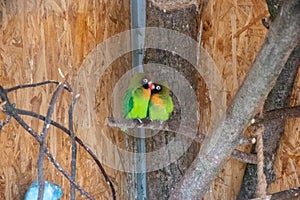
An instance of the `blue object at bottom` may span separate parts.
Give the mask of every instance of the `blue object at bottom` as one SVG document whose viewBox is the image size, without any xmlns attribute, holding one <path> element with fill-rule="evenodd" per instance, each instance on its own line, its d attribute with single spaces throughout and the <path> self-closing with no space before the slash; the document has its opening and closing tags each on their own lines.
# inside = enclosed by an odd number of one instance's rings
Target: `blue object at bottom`
<svg viewBox="0 0 300 200">
<path fill-rule="evenodd" d="M 62 190 L 60 186 L 56 184 L 46 181 L 45 180 L 44 194 L 43 199 L 46 200 L 57 200 L 62 197 Z M 36 181 L 32 183 L 25 195 L 24 200 L 37 200 L 38 198 L 38 181 Z"/>
</svg>

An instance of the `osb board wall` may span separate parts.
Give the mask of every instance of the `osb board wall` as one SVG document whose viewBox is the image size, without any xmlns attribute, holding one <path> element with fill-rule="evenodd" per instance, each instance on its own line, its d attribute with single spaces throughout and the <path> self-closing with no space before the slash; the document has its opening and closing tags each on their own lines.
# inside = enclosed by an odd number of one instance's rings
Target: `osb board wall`
<svg viewBox="0 0 300 200">
<path fill-rule="evenodd" d="M 58 74 L 58 68 L 61 68 L 64 74 L 69 74 L 72 81 L 85 57 L 98 43 L 115 34 L 128 29 L 130 24 L 129 1 L 110 1 L 92 0 L 88 1 L 72 0 L 53 0 L 49 1 L 35 0 L 12 0 L 8 1 L 0 0 L 0 84 L 5 88 L 21 84 L 38 82 L 46 80 L 62 80 Z M 30 183 L 37 178 L 37 170 L 36 166 L 39 144 L 13 120 L 2 131 L 0 137 L 0 160 L 0 199 L 22 199 Z M 97 199 L 111 199 L 110 190 L 102 175 L 92 159 L 83 149 L 79 148 L 77 163 L 77 179 L 80 184 Z M 50 98 L 55 86 L 51 85 L 17 91 L 9 95 L 11 99 L 18 107 L 45 115 Z M 51 127 L 48 138 L 48 145 L 52 153 L 61 165 L 69 171 L 71 155 L 70 147 L 71 141 L 67 136 L 56 129 Z M 63 199 L 69 199 L 69 183 L 53 166 L 49 161 L 45 158 L 45 178 L 62 186 L 64 193 Z M 56 104 L 53 119 L 67 126 L 67 113 L 70 102 L 70 95 L 63 91 Z M 109 175 L 114 183 L 119 197 L 123 195 L 123 174 L 108 168 Z M 26 122 L 40 133 L 43 123 L 25 116 Z M 124 72 L 115 68 L 114 73 L 119 74 Z M 1 121 L 6 117 L 2 114 Z M 77 193 L 79 199 L 83 198 Z"/>
<path fill-rule="evenodd" d="M 61 80 L 56 70 L 60 67 L 65 74 L 75 75 L 85 56 L 99 43 L 110 36 L 129 28 L 129 1 L 98 1 L 94 0 L 86 1 L 74 0 L 64 1 L 0 0 L 0 84 L 6 87 L 27 83 L 33 83 L 49 79 Z M 222 75 L 229 102 L 244 78 L 263 41 L 267 31 L 261 24 L 261 18 L 267 14 L 267 9 L 264 1 L 254 0 L 229 1 L 225 0 L 211 0 L 204 11 L 203 20 L 203 46 L 212 56 Z M 4 128 L 0 136 L 0 199 L 18 199 L 22 198 L 31 181 L 36 179 L 36 162 L 38 145 L 14 120 Z M 299 120 L 292 119 L 287 122 L 285 133 L 278 152 L 282 152 L 276 158 L 275 168 L 278 179 L 268 190 L 272 193 L 299 185 Z M 79 149 L 77 178 L 80 184 L 97 199 L 107 199 L 111 197 L 109 189 L 93 160 L 81 149 Z M 236 161 L 230 160 L 226 165 L 215 181 L 212 190 L 206 195 L 205 199 L 234 199 L 238 192 L 243 173 L 244 165 Z M 10 98 L 18 107 L 40 113 L 45 115 L 50 96 L 55 86 L 44 86 L 37 88 L 32 88 L 10 94 Z M 62 166 L 68 168 L 70 164 L 70 140 L 63 134 L 55 129 L 51 129 L 48 140 L 48 145 L 51 151 Z M 66 112 L 71 99 L 67 93 L 63 93 L 63 97 L 59 97 L 54 115 L 54 120 L 67 124 Z M 46 158 L 45 163 L 46 179 L 62 185 L 64 191 L 69 191 L 69 183 L 56 171 Z M 118 196 L 124 197 L 123 175 L 111 169 L 107 169 L 109 174 L 116 186 Z M 299 75 L 294 90 L 292 105 L 299 105 Z M 36 130 L 41 130 L 42 123 L 28 117 L 23 118 Z M 124 72 L 112 67 L 117 77 Z M 69 199 L 68 193 L 64 193 L 63 199 Z M 108 81 L 102 80 L 100 85 Z M 1 121 L 5 117 L 1 115 Z M 108 107 L 106 113 L 110 112 Z"/>
<path fill-rule="evenodd" d="M 276 180 L 270 186 L 268 192 L 272 194 L 280 191 L 287 190 L 291 188 L 300 187 L 300 122 L 299 118 L 292 118 L 287 120 L 285 126 L 285 130 L 281 140 L 279 146 L 275 160 L 274 170 L 276 175 Z M 290 106 L 300 106 L 300 71 L 298 70 L 297 76 L 295 80 L 293 91 L 291 99 Z"/>
<path fill-rule="evenodd" d="M 222 77 L 227 96 L 227 106 L 241 84 L 250 67 L 252 62 L 264 41 L 267 30 L 261 23 L 262 17 L 267 15 L 268 11 L 264 1 L 254 0 L 229 0 L 210 0 L 207 6 L 204 10 L 202 19 L 203 25 L 203 31 L 202 42 L 203 46 L 209 53 L 212 57 Z M 228 200 L 236 198 L 239 192 L 240 186 L 244 173 L 245 165 L 238 161 L 230 159 L 223 168 L 214 182 L 212 187 L 206 195 L 204 199 L 224 199 Z M 242 148 L 247 151 L 250 147 L 246 147 Z"/>
</svg>

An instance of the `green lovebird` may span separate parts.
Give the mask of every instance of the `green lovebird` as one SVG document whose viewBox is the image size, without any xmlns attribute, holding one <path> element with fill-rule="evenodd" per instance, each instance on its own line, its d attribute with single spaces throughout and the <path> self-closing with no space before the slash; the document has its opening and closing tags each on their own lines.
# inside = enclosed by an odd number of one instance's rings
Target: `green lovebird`
<svg viewBox="0 0 300 200">
<path fill-rule="evenodd" d="M 172 111 L 173 111 L 174 107 L 173 101 L 172 98 L 169 93 L 170 93 L 168 88 L 166 86 L 159 84 L 153 83 L 154 87 L 152 86 L 150 102 L 149 103 L 149 108 L 148 112 L 149 114 L 149 118 L 152 120 L 158 120 L 165 121 L 169 119 L 169 116 Z"/>
<path fill-rule="evenodd" d="M 125 118 L 134 119 L 142 119 L 147 117 L 149 102 L 151 94 L 151 90 L 154 86 L 145 73 L 138 73 L 134 75 L 130 81 L 130 84 L 123 97 L 122 102 L 123 117 Z"/>
</svg>

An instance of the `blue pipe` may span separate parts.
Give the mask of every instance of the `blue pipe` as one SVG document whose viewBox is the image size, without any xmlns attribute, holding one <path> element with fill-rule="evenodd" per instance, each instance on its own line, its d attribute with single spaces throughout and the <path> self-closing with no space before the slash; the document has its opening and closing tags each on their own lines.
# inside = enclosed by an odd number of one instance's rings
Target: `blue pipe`
<svg viewBox="0 0 300 200">
<path fill-rule="evenodd" d="M 139 138 L 135 138 L 135 143 L 137 151 L 137 154 L 145 156 L 139 156 L 139 159 L 135 158 L 135 164 L 134 168 L 138 171 L 142 171 L 144 173 L 137 173 L 135 177 L 136 187 L 136 199 L 141 200 L 146 200 L 147 198 L 146 191 L 147 193 L 146 170 L 146 158 L 145 154 L 146 150 L 145 139 L 145 129 L 138 129 Z M 131 0 L 131 29 L 138 28 L 144 28 L 146 25 L 146 0 Z M 138 71 L 143 73 L 143 67 L 144 47 L 145 33 L 144 29 L 141 29 L 139 34 L 131 36 L 133 50 L 135 46 L 139 49 L 132 52 L 132 64 L 134 67 L 138 66 Z"/>
</svg>

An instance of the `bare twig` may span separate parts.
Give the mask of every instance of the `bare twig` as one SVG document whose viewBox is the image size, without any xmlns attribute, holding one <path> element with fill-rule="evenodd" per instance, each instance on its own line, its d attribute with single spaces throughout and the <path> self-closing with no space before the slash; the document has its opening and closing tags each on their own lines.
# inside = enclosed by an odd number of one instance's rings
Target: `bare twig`
<svg viewBox="0 0 300 200">
<path fill-rule="evenodd" d="M 18 122 L 25 130 L 29 130 L 28 132 L 40 143 L 41 143 L 41 139 L 39 135 L 33 131 L 32 130 L 23 120 L 17 113 L 15 107 L 12 105 L 7 96 L 7 92 L 1 85 L 0 88 L 0 96 L 3 102 L 5 102 L 5 107 L 1 110 L 8 115 L 13 117 L 14 119 L 18 121 Z"/>
<path fill-rule="evenodd" d="M 116 192 L 114 187 L 110 179 L 101 163 L 98 159 L 96 155 L 81 139 L 76 136 L 75 135 L 76 142 L 84 148 L 90 155 L 94 160 L 98 166 L 101 172 L 105 179 L 106 183 L 110 186 L 113 197 L 114 200 L 116 199 Z M 44 121 L 45 120 L 45 116 L 39 114 L 24 110 L 18 109 L 16 109 L 16 112 L 21 115 L 25 115 L 37 118 Z M 49 122 L 54 126 L 58 128 L 70 136 L 70 131 L 65 127 L 54 121 Z"/>
<path fill-rule="evenodd" d="M 162 130 L 172 132 L 178 132 L 178 130 L 175 130 L 169 127 L 167 123 L 162 123 L 159 121 L 151 121 L 147 119 L 144 119 L 140 121 L 136 120 L 127 119 L 121 118 L 106 118 L 106 124 L 111 127 L 134 128 L 142 128 L 156 130 Z M 284 119 L 291 118 L 300 117 L 300 106 L 296 106 L 294 107 L 290 107 L 279 109 L 271 110 L 266 112 L 261 116 L 255 116 L 253 126 L 270 121 L 280 119 Z M 186 135 L 187 137 L 192 136 L 197 142 L 201 143 L 205 139 L 205 135 L 189 127 L 182 127 L 180 134 Z M 242 138 L 239 142 L 240 145 L 244 145 L 251 144 L 255 143 L 252 138 Z"/>
<path fill-rule="evenodd" d="M 155 130 L 160 130 L 172 132 L 181 134 L 191 138 L 195 140 L 200 143 L 204 141 L 205 135 L 201 133 L 196 130 L 186 126 L 182 126 L 181 125 L 180 130 L 175 130 L 166 123 L 163 123 L 160 121 L 155 120 L 153 121 L 146 119 L 139 120 L 135 120 L 120 118 L 107 118 L 105 123 L 109 126 L 113 127 L 132 128 L 141 128 Z"/>
<path fill-rule="evenodd" d="M 7 123 L 8 125 L 9 121 L 10 123 L 11 117 L 9 114 L 3 122 L 0 122 L 0 134 L 2 129 Z M 0 110 L 2 110 L 2 105 L 0 105 Z"/>
<path fill-rule="evenodd" d="M 31 129 L 18 115 L 18 114 L 30 116 L 37 118 L 41 120 L 45 121 L 46 117 L 42 115 L 33 112 L 20 109 L 14 108 L 10 102 L 7 96 L 7 92 L 13 91 L 17 89 L 25 88 L 30 87 L 34 87 L 50 83 L 59 84 L 59 82 L 49 80 L 51 81 L 40 82 L 42 83 L 31 84 L 18 86 L 11 88 L 5 90 L 1 85 L 0 88 L 0 96 L 3 102 L 10 104 L 2 111 L 9 115 L 15 118 L 21 125 L 25 130 L 31 130 Z M 80 144 L 91 156 L 94 160 L 98 166 L 105 179 L 105 180 L 110 187 L 112 192 L 113 198 L 114 199 L 116 199 L 116 192 L 112 183 L 104 168 L 100 162 L 97 158 L 97 157 L 84 143 L 81 139 L 75 136 L 76 142 Z M 54 121 L 50 120 L 50 124 L 53 125 L 69 135 L 70 135 L 70 131 L 66 128 L 58 123 Z M 33 131 L 29 133 L 41 144 L 41 140 L 40 136 Z M 67 84 L 63 86 L 69 91 L 71 91 L 69 86 Z"/>
<path fill-rule="evenodd" d="M 80 185 L 73 180 L 72 179 L 70 175 L 65 171 L 53 157 L 49 151 L 47 147 L 45 150 L 45 154 L 49 157 L 48 158 L 53 164 L 68 180 L 79 190 L 81 194 L 89 198 L 90 199 L 94 199 L 93 197 L 82 188 L 81 187 Z M 37 135 L 39 137 L 35 139 L 40 140 L 39 143 L 41 143 L 41 141 L 40 136 L 31 129 L 17 114 L 17 118 L 14 116 L 13 116 L 23 128 L 33 136 Z M 69 130 L 64 127 L 65 131 L 66 129 L 68 133 L 70 136 L 70 134 Z M 83 142 L 79 139 L 80 142 L 78 142 L 83 144 Z M 46 118 L 45 116 L 44 119 Z"/>
<path fill-rule="evenodd" d="M 2 100 L 6 102 L 5 104 L 5 108 L 3 110 L 4 113 L 13 117 L 25 130 L 29 133 L 41 144 L 42 140 L 40 135 L 38 135 L 35 131 L 31 129 L 29 125 L 19 116 L 17 111 L 21 111 L 19 109 L 15 109 L 15 108 L 10 102 L 7 96 L 7 92 L 1 85 L 0 87 L 0 96 Z M 86 196 L 90 199 L 94 199 L 93 197 L 82 188 L 81 188 L 79 184 L 74 181 L 68 174 L 59 164 L 53 157 L 49 151 L 47 147 L 45 149 L 45 153 L 53 164 L 69 181 L 75 185 L 76 189 L 78 189 L 82 195 Z M 31 112 L 25 111 L 23 112 L 28 114 L 28 113 L 32 114 Z M 34 116 L 39 116 L 39 115 L 34 113 Z M 47 117 L 43 117 L 44 122 L 46 118 Z M 81 140 L 79 141 L 83 143 Z M 68 131 L 66 128 L 65 129 Z"/>
<path fill-rule="evenodd" d="M 79 192 L 83 195 L 87 197 L 88 199 L 93 200 L 95 199 L 87 192 L 76 182 L 72 179 L 72 178 L 60 165 L 54 158 L 50 152 L 49 151 L 47 147 L 45 150 L 45 154 L 46 154 L 48 158 L 53 164 L 67 179 L 68 180 L 69 180 L 71 184 L 72 182 L 72 186 L 73 184 L 77 190 L 78 189 Z"/>
<path fill-rule="evenodd" d="M 46 121 L 46 117 L 33 112 L 24 110 L 18 109 L 12 104 L 10 102 L 7 96 L 7 92 L 10 92 L 16 90 L 30 87 L 34 87 L 50 83 L 59 84 L 59 82 L 55 81 L 47 81 L 39 83 L 24 85 L 13 87 L 14 88 L 5 89 L 0 85 L 0 96 L 2 100 L 2 105 L 1 110 L 9 116 L 7 118 L 14 117 L 21 126 L 26 130 L 41 144 L 42 140 L 41 136 L 39 135 L 28 126 L 18 114 L 30 116 L 37 118 L 41 120 Z M 98 166 L 105 179 L 105 180 L 110 187 L 112 192 L 113 199 L 116 200 L 116 192 L 113 185 L 108 176 L 104 168 L 100 162 L 95 154 L 86 146 L 82 140 L 74 135 L 75 141 L 83 147 L 90 155 L 94 160 Z M 50 154 L 48 149 L 46 147 L 45 153 L 57 169 L 69 180 L 71 184 L 75 186 L 75 188 L 79 190 L 81 194 L 86 196 L 90 199 L 94 199 L 90 195 L 79 186 L 72 177 L 69 176 L 63 169 L 55 160 L 51 154 Z M 71 136 L 71 132 L 73 132 L 72 128 L 69 130 L 65 127 L 56 122 L 49 119 L 48 124 L 49 126 L 49 123 L 60 129 L 64 132 Z M 74 166 L 74 161 L 76 157 L 74 153 L 74 140 L 72 140 L 72 159 L 73 163 L 72 166 Z M 72 90 L 67 81 L 63 86 L 67 91 L 72 92 Z M 73 110 L 75 102 L 76 101 L 72 101 L 71 109 Z M 73 176 L 75 173 L 73 167 Z M 75 98 L 79 97 L 76 94 Z M 2 108 L 5 104 L 5 108 Z M 73 117 L 69 115 L 71 118 Z M 69 123 L 70 125 L 73 123 Z"/>
<path fill-rule="evenodd" d="M 9 92 L 16 90 L 21 89 L 32 87 L 35 87 L 51 83 L 58 85 L 59 83 L 58 81 L 48 80 L 50 81 L 46 81 L 38 83 L 31 84 L 19 85 L 11 88 L 7 88 L 6 91 Z"/>
<path fill-rule="evenodd" d="M 151 121 L 147 119 L 140 120 L 134 120 L 121 118 L 115 119 L 117 118 L 107 118 L 105 123 L 109 126 L 113 127 L 132 128 L 142 128 L 146 129 L 159 130 L 172 132 L 182 134 L 192 138 L 196 141 L 200 143 L 204 142 L 205 136 L 205 135 L 189 127 L 183 126 L 181 126 L 180 131 L 172 129 L 173 128 L 169 127 L 167 123 L 163 123 L 159 121 Z M 235 150 L 232 154 L 231 156 L 236 159 L 240 161 L 249 163 L 254 164 L 256 163 L 256 155 L 251 155 L 247 153 L 239 151 L 240 150 Z M 239 142 L 240 145 L 245 145 L 252 144 L 256 143 L 254 138 L 242 138 Z"/>
<path fill-rule="evenodd" d="M 74 106 L 76 102 L 77 96 L 72 93 L 72 102 L 68 112 L 69 116 L 69 128 L 70 134 L 72 141 L 72 152 L 71 169 L 71 177 L 75 182 L 76 172 L 76 161 L 77 153 L 76 138 L 73 129 L 73 112 Z M 71 195 L 71 200 L 75 200 L 75 194 L 76 196 L 75 189 L 74 185 L 70 183 L 71 192 L 70 197 Z"/>
<path fill-rule="evenodd" d="M 38 184 L 39 188 L 38 193 L 38 200 L 43 200 L 44 190 L 45 181 L 44 180 L 44 171 L 43 167 L 44 155 L 46 147 L 46 142 L 49 126 L 50 128 L 50 123 L 56 101 L 63 88 L 63 84 L 61 83 L 60 83 L 53 94 L 53 95 L 50 102 L 44 124 L 41 134 L 41 140 L 39 153 L 38 160 Z"/>
</svg>

